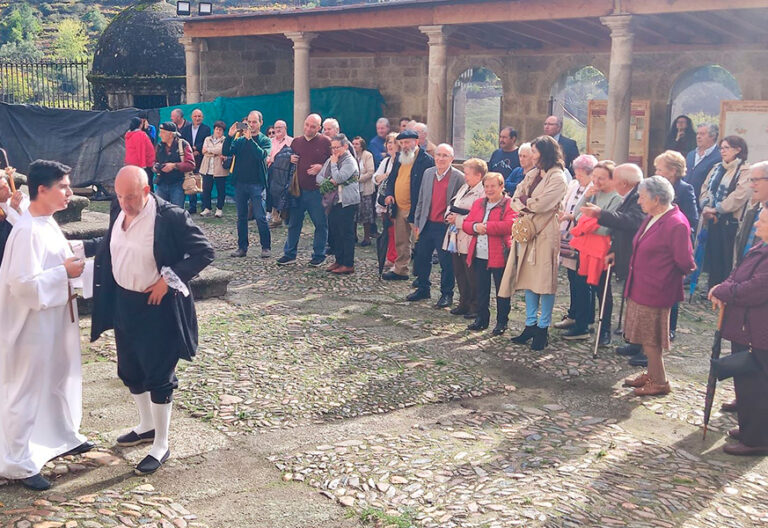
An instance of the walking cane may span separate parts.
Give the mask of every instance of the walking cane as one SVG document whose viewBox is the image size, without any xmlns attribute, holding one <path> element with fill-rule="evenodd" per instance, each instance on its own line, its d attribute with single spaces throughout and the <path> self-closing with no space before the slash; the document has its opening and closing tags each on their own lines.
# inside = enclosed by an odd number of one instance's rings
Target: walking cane
<svg viewBox="0 0 768 528">
<path fill-rule="evenodd" d="M 624 291 L 625 282 L 622 285 L 622 295 L 621 299 L 619 317 L 618 321 L 618 325 L 613 334 L 619 335 L 623 335 L 622 319 L 625 302 Z"/>
<path fill-rule="evenodd" d="M 611 279 L 611 274 L 613 265 L 609 264 L 606 270 L 606 277 L 605 284 L 603 292 L 602 301 L 600 307 L 598 326 L 595 339 L 595 343 L 593 353 L 593 359 L 596 359 L 598 355 L 598 349 L 601 331 L 603 323 L 604 313 L 606 301 L 608 287 Z"/>
</svg>

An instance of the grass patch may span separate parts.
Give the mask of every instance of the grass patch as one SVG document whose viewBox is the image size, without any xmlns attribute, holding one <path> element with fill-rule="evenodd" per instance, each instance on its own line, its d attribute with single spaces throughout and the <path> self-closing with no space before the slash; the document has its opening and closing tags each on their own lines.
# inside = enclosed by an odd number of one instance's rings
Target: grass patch
<svg viewBox="0 0 768 528">
<path fill-rule="evenodd" d="M 382 510 L 372 507 L 368 507 L 360 512 L 359 517 L 361 522 L 365 525 L 371 525 L 376 527 L 386 528 L 390 527 L 399 528 L 410 528 L 413 524 L 413 518 L 410 511 L 406 511 L 397 515 L 391 515 Z"/>
<path fill-rule="evenodd" d="M 677 484 L 686 485 L 690 485 L 695 484 L 694 480 L 690 479 L 691 478 L 677 477 L 673 477 L 672 482 Z"/>
</svg>

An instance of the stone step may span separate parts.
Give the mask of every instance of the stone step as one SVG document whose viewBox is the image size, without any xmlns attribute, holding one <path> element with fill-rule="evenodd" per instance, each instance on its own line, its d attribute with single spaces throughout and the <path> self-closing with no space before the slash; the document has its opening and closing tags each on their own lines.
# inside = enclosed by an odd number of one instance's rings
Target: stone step
<svg viewBox="0 0 768 528">
<path fill-rule="evenodd" d="M 209 266 L 190 282 L 193 296 L 196 301 L 218 297 L 223 297 L 226 295 L 229 282 L 234 278 L 234 273 Z M 81 315 L 88 315 L 92 313 L 93 299 L 84 299 L 78 296 L 78 310 Z"/>
<path fill-rule="evenodd" d="M 82 211 L 80 220 L 66 223 L 60 225 L 62 231 L 67 239 L 72 240 L 83 240 L 104 236 L 108 230 L 109 222 L 109 214 L 92 211 L 86 209 Z"/>
</svg>

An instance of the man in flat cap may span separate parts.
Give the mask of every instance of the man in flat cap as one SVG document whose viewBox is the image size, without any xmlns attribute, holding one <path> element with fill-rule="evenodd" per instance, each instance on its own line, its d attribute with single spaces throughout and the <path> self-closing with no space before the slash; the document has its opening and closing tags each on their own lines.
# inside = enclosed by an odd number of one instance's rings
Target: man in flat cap
<svg viewBox="0 0 768 528">
<path fill-rule="evenodd" d="M 394 213 L 395 243 L 398 255 L 393 269 L 382 275 L 383 280 L 408 280 L 408 267 L 411 256 L 411 237 L 416 238 L 417 234 L 414 224 L 414 219 L 422 178 L 425 170 L 435 165 L 434 160 L 429 154 L 418 146 L 419 136 L 415 130 L 406 129 L 395 138 L 400 142 L 401 149 L 390 173 L 393 177 L 388 178 L 385 201 L 387 205 L 394 205 Z"/>
<path fill-rule="evenodd" d="M 195 170 L 195 161 L 192 149 L 187 141 L 179 137 L 177 126 L 172 122 L 162 122 L 160 126 L 160 142 L 156 148 L 156 161 L 154 169 L 157 174 L 155 181 L 157 196 L 183 209 L 185 198 L 183 183 L 185 173 Z"/>
</svg>

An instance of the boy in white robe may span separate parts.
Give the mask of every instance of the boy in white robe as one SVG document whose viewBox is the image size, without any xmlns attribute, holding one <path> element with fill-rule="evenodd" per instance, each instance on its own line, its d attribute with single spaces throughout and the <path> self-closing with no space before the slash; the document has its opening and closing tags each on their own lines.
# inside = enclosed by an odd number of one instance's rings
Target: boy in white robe
<svg viewBox="0 0 768 528">
<path fill-rule="evenodd" d="M 80 340 L 77 307 L 72 296 L 71 280 L 80 276 L 84 268 L 84 260 L 76 257 L 52 216 L 54 212 L 65 209 L 72 193 L 68 174 L 71 169 L 57 162 L 38 160 L 30 165 L 28 180 L 31 202 L 29 208 L 16 222 L 8 239 L 0 271 L 0 477 L 18 480 L 26 487 L 36 490 L 47 490 L 51 484 L 39 473 L 44 464 L 58 455 L 83 453 L 94 446 L 78 433 L 82 414 L 82 382 L 80 356 Z"/>
</svg>

